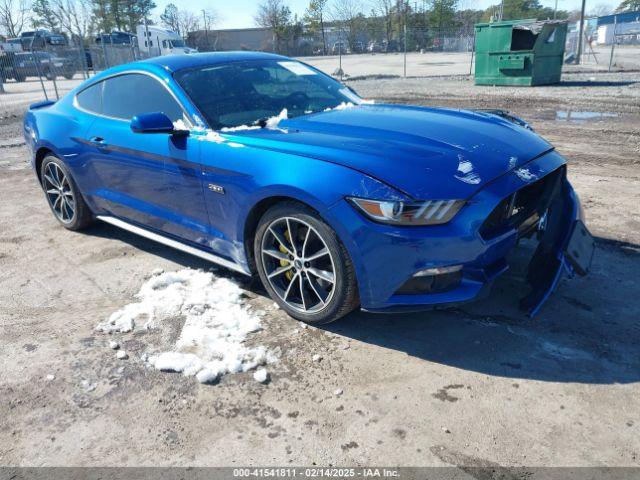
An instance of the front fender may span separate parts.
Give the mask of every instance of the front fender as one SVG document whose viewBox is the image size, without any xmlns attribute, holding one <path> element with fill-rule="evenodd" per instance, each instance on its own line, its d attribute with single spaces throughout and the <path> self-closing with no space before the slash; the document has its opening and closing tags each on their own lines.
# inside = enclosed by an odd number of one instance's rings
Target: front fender
<svg viewBox="0 0 640 480">
<path fill-rule="evenodd" d="M 314 209 L 327 224 L 333 228 L 349 253 L 356 267 L 358 279 L 362 270 L 357 248 L 340 216 L 331 211 L 332 207 L 349 195 L 372 198 L 406 200 L 405 196 L 389 186 L 360 172 L 344 166 L 308 157 L 239 144 L 235 142 L 237 135 L 233 142 L 201 142 L 202 176 L 206 191 L 212 189 L 222 193 L 207 193 L 206 198 L 212 226 L 220 240 L 219 245 L 226 245 L 222 253 L 248 268 L 249 264 L 247 246 L 252 245 L 252 239 L 246 238 L 247 222 L 258 221 L 253 214 L 263 201 L 279 197 L 299 201 Z"/>
</svg>

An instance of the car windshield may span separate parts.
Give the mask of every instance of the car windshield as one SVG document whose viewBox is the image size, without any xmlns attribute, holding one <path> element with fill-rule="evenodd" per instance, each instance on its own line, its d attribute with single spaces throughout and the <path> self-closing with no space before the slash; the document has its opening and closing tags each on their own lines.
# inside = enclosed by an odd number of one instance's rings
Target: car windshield
<svg viewBox="0 0 640 480">
<path fill-rule="evenodd" d="M 289 118 L 321 111 L 349 102 L 357 104 L 362 100 L 346 87 L 326 75 L 299 62 L 284 60 L 264 60 L 244 61 L 208 66 L 177 72 L 175 78 L 204 116 L 211 128 L 216 129 L 246 125 L 254 125 L 262 120 L 279 114 L 285 108 Z"/>
<path fill-rule="evenodd" d="M 185 42 L 181 39 L 172 39 L 174 40 L 170 40 L 172 47 L 179 47 L 177 48 L 185 47 Z"/>
</svg>

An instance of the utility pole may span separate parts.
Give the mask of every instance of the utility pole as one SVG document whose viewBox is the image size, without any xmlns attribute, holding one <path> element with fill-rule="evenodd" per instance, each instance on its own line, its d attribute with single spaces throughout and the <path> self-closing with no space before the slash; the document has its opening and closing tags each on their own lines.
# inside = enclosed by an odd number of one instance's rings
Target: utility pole
<svg viewBox="0 0 640 480">
<path fill-rule="evenodd" d="M 327 55 L 327 49 L 325 35 L 325 30 L 322 11 L 320 11 L 320 24 L 322 32 L 323 53 L 323 57 Z"/>
<path fill-rule="evenodd" d="M 207 50 L 209 49 L 209 42 L 208 31 L 207 18 L 205 9 L 202 10 L 202 11 L 204 22 L 205 35 Z"/>
<path fill-rule="evenodd" d="M 403 77 L 406 78 L 407 74 L 407 25 L 405 21 L 404 26 L 404 37 L 403 41 L 404 45 L 403 64 Z"/>
<path fill-rule="evenodd" d="M 582 47 L 584 32 L 584 20 L 586 4 L 586 0 L 582 0 L 581 12 L 579 28 L 578 42 L 577 51 L 576 64 L 581 64 Z"/>
<path fill-rule="evenodd" d="M 611 72 L 614 55 L 614 53 L 616 42 L 617 16 L 618 15 L 614 15 L 613 37 L 612 41 L 608 71 Z"/>
</svg>

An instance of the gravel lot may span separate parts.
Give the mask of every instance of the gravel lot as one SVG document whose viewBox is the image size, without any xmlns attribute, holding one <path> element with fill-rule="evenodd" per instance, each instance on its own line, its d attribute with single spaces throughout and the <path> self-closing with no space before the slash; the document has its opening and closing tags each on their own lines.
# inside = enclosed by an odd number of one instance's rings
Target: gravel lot
<svg viewBox="0 0 640 480">
<path fill-rule="evenodd" d="M 566 75 L 563 85 L 531 89 L 476 87 L 465 77 L 352 81 L 351 85 L 363 95 L 380 101 L 459 107 L 506 108 L 524 117 L 568 158 L 570 177 L 581 198 L 598 246 L 591 276 L 563 282 L 538 317 L 532 320 L 517 311 L 517 297 L 523 288 L 514 271 L 501 279 L 488 299 L 456 309 L 404 315 L 377 315 L 357 313 L 324 329 L 304 328 L 273 307 L 257 286 L 244 283 L 248 303 L 268 312 L 253 340 L 281 352 L 280 360 L 269 367 L 271 382 L 260 385 L 249 373 L 228 375 L 218 385 L 204 386 L 184 376 L 153 371 L 140 360 L 152 334 L 136 333 L 118 337 L 131 357 L 119 361 L 108 346 L 110 336 L 95 332 L 95 325 L 129 302 L 153 269 L 212 268 L 209 264 L 101 224 L 84 233 L 70 233 L 55 223 L 34 176 L 25 164 L 26 150 L 19 144 L 20 126 L 15 120 L 0 125 L 0 170 L 0 338 L 3 362 L 0 390 L 0 464 L 29 466 L 200 465 L 317 465 L 640 466 L 640 213 L 640 85 L 637 74 Z M 221 269 L 217 274 L 233 280 L 233 275 Z"/>
<path fill-rule="evenodd" d="M 406 56 L 406 76 L 411 77 L 426 77 L 456 75 L 468 75 L 472 61 L 472 52 L 408 52 Z M 354 78 L 376 75 L 403 76 L 404 72 L 404 54 L 398 53 L 355 54 L 342 56 L 342 67 L 344 74 Z M 583 69 L 604 71 L 608 70 L 611 51 L 611 46 L 594 46 L 594 53 L 583 58 L 583 65 L 576 66 L 567 64 L 563 65 L 563 71 L 570 72 Z M 615 48 L 612 63 L 613 71 L 624 70 L 633 70 L 637 72 L 640 67 L 640 47 L 633 45 L 626 45 Z M 329 74 L 333 74 L 340 64 L 340 58 L 336 55 L 321 57 L 301 57 L 300 60 L 310 64 Z"/>
</svg>

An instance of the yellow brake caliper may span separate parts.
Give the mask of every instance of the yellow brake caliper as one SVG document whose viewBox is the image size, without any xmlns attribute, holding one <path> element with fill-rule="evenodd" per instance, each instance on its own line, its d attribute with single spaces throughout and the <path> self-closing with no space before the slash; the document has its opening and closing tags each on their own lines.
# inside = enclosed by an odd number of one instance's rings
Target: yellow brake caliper
<svg viewBox="0 0 640 480">
<path fill-rule="evenodd" d="M 290 282 L 293 278 L 293 274 L 292 270 L 288 270 L 290 271 L 285 272 L 285 276 Z M 290 264 L 289 260 L 280 260 L 280 264 L 282 268 Z M 287 254 L 289 254 L 283 245 L 279 245 L 279 249 L 282 253 Z M 291 239 L 288 231 L 285 231 L 284 235 L 287 240 L 291 243 Z"/>
</svg>

